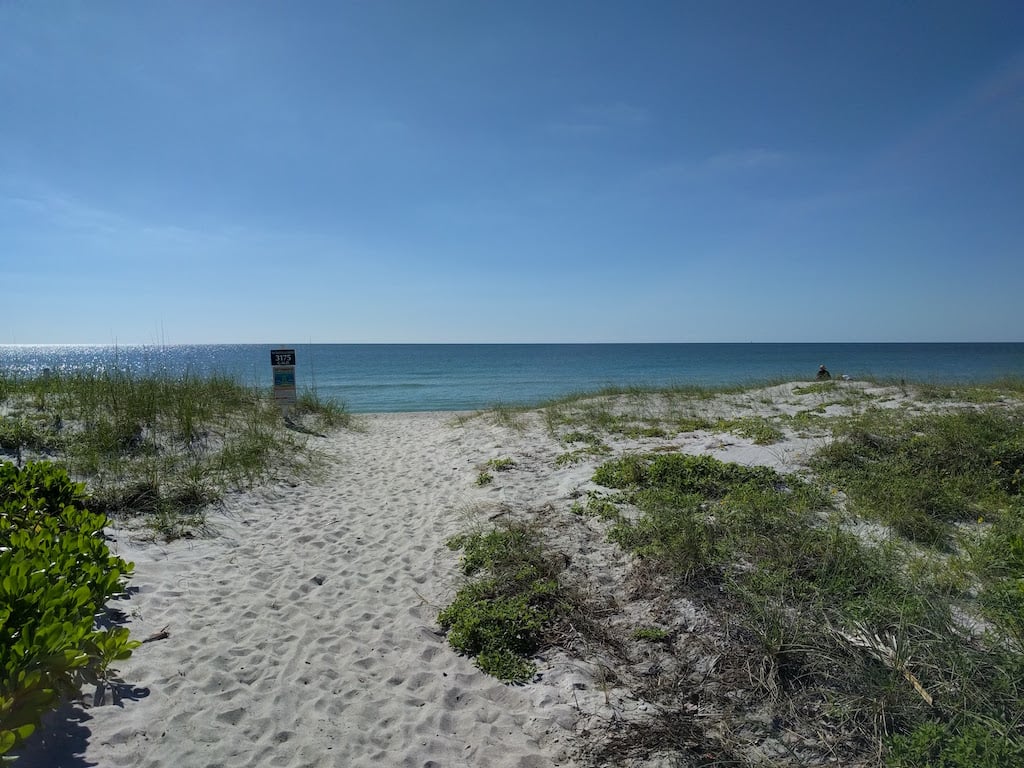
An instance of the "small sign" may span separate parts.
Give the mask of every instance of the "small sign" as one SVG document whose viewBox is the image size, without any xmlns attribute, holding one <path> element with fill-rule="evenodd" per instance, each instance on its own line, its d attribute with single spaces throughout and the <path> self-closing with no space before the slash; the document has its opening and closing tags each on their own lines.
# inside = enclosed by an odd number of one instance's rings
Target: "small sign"
<svg viewBox="0 0 1024 768">
<path fill-rule="evenodd" d="M 294 349 L 271 349 L 271 362 L 272 366 L 296 366 L 296 357 Z"/>
<path fill-rule="evenodd" d="M 272 349 L 271 354 L 271 359 L 273 375 L 273 390 L 274 398 L 281 408 L 283 414 L 287 417 L 288 410 L 296 401 L 296 388 L 295 367 L 296 357 L 294 349 Z"/>
<path fill-rule="evenodd" d="M 273 368 L 275 390 L 282 389 L 295 391 L 295 372 L 293 366 L 277 366 Z"/>
</svg>

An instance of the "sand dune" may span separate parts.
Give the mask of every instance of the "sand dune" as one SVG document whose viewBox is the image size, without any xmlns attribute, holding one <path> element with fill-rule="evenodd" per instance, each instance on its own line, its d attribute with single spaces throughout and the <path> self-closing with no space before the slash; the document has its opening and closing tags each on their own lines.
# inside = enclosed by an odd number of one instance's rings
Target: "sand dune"
<svg viewBox="0 0 1024 768">
<path fill-rule="evenodd" d="M 599 457 L 558 467 L 554 458 L 567 448 L 548 434 L 537 415 L 526 415 L 523 429 L 508 429 L 483 418 L 458 421 L 452 413 L 365 415 L 359 431 L 341 431 L 312 442 L 328 458 L 325 478 L 292 486 L 283 484 L 230 496 L 223 508 L 210 513 L 211 536 L 167 543 L 145 543 L 123 529 L 113 530 L 115 551 L 136 563 L 130 598 L 116 602 L 136 639 L 167 629 L 168 637 L 144 644 L 119 668 L 124 685 L 61 710 L 18 763 L 25 768 L 85 766 L 151 768 L 206 766 L 404 766 L 487 766 L 517 768 L 575 764 L 580 733 L 639 704 L 625 691 L 596 684 L 592 666 L 556 651 L 540 661 L 540 680 L 522 687 L 501 684 L 452 651 L 436 625 L 437 611 L 450 601 L 458 584 L 457 554 L 444 546 L 448 536 L 484 522 L 502 508 L 565 510 L 588 484 Z M 766 448 L 728 435 L 695 432 L 668 438 L 618 440 L 614 451 L 648 449 L 655 445 L 791 469 L 813 445 L 796 437 Z M 594 546 L 604 535 L 581 524 L 565 532 L 577 563 L 593 558 L 596 589 L 615 590 L 623 568 Z M 481 464 L 496 457 L 513 457 L 517 467 L 483 488 L 475 483 Z"/>
</svg>

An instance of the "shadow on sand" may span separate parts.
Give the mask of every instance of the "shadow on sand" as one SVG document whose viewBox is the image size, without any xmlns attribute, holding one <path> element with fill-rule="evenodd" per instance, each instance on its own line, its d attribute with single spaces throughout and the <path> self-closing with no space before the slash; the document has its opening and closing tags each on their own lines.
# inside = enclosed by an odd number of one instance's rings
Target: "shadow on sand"
<svg viewBox="0 0 1024 768">
<path fill-rule="evenodd" d="M 108 705 L 123 707 L 125 701 L 135 701 L 148 697 L 150 693 L 149 688 L 138 688 L 119 681 L 112 681 L 96 687 L 92 706 L 87 708 L 82 702 L 69 702 L 43 717 L 42 726 L 18 749 L 10 754 L 18 759 L 14 764 L 19 768 L 89 768 L 99 765 L 85 758 L 85 752 L 91 732 L 87 724 L 93 718 L 89 711 L 92 707 Z"/>
<path fill-rule="evenodd" d="M 92 719 L 90 709 L 102 706 L 124 706 L 124 702 L 142 700 L 150 695 L 150 688 L 136 687 L 118 678 L 112 678 L 98 685 L 91 694 L 85 693 L 81 700 L 67 702 L 57 709 L 43 716 L 41 726 L 20 746 L 9 754 L 16 759 L 16 768 L 86 768 L 99 765 L 86 759 L 85 753 L 91 731 L 86 724 Z M 129 617 L 119 608 L 108 605 L 96 618 L 97 629 L 108 629 L 126 624 Z M 122 594 L 112 598 L 111 602 L 129 599 L 140 590 L 136 587 L 128 587 Z"/>
</svg>

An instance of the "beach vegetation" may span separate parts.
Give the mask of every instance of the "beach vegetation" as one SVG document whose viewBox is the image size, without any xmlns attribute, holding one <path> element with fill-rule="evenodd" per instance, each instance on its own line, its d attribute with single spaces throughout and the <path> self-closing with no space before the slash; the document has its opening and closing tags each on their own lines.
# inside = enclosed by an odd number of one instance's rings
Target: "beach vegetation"
<svg viewBox="0 0 1024 768">
<path fill-rule="evenodd" d="M 314 388 L 303 392 L 298 395 L 296 402 L 291 411 L 293 417 L 303 420 L 307 418 L 312 419 L 316 429 L 327 430 L 339 428 L 354 429 L 356 425 L 354 417 L 344 405 L 335 400 L 322 398 Z"/>
<path fill-rule="evenodd" d="M 990 404 L 1000 402 L 1007 396 L 1010 382 L 1006 381 L 1001 384 L 983 385 L 961 385 L 949 384 L 921 383 L 913 385 L 913 393 L 914 399 L 925 403 L 934 402 L 949 402 L 979 404 Z"/>
<path fill-rule="evenodd" d="M 515 432 L 523 432 L 527 427 L 526 414 L 532 409 L 526 406 L 521 406 L 498 403 L 487 408 L 469 413 L 460 413 L 453 416 L 452 423 L 457 426 L 465 426 L 475 420 L 480 419 Z"/>
<path fill-rule="evenodd" d="M 778 442 L 784 438 L 784 432 L 767 418 L 755 416 L 749 416 L 736 419 L 721 419 L 712 427 L 717 431 L 726 431 L 753 440 L 756 445 L 768 445 Z"/>
<path fill-rule="evenodd" d="M 991 729 L 989 725 L 981 722 L 953 725 L 949 723 L 929 720 L 920 724 L 910 734 L 897 734 L 893 736 L 887 765 L 897 768 L 1005 768 L 1009 766 L 1024 765 L 1024 751 L 1019 744 L 1006 738 L 1006 734 Z"/>
<path fill-rule="evenodd" d="M 496 404 L 486 411 L 493 423 L 516 432 L 520 432 L 524 430 L 526 426 L 524 416 L 528 409 L 524 407 L 504 404 Z"/>
<path fill-rule="evenodd" d="M 47 419 L 45 415 L 32 412 L 23 412 L 15 415 L 0 415 L 0 450 L 17 457 L 23 452 L 43 455 L 55 453 L 61 446 L 58 431 L 58 425 Z"/>
<path fill-rule="evenodd" d="M 954 544 L 956 526 L 988 514 L 990 520 L 1004 517 L 1011 506 L 1020 499 L 1020 480 L 1024 465 L 1024 410 L 997 411 L 968 409 L 919 415 L 871 409 L 856 418 L 836 424 L 836 439 L 819 451 L 811 465 L 823 479 L 844 489 L 854 513 L 885 523 L 902 536 L 919 543 L 947 549 Z"/>
<path fill-rule="evenodd" d="M 630 389 L 609 389 L 588 395 L 575 395 L 548 402 L 540 408 L 548 431 L 553 437 L 570 443 L 585 435 L 616 435 L 631 439 L 671 437 L 678 434 L 702 431 L 729 431 L 752 439 L 758 444 L 771 444 L 784 438 L 781 421 L 785 416 L 774 408 L 778 393 L 765 390 L 760 399 L 749 397 L 745 389 L 734 387 L 711 388 L 680 387 L 660 390 Z M 713 418 L 709 407 L 714 400 L 721 401 L 716 410 L 727 409 L 732 416 Z M 765 415 L 765 405 L 772 407 L 772 413 Z M 749 415 L 738 415 L 744 411 L 754 411 Z"/>
<path fill-rule="evenodd" d="M 598 455 L 609 453 L 610 449 L 597 433 L 577 429 L 567 432 L 561 436 L 562 442 L 568 445 L 583 443 L 585 451 Z"/>
<path fill-rule="evenodd" d="M 227 377 L 141 377 L 116 370 L 62 373 L 31 379 L 1 376 L 4 405 L 0 421 L 0 449 L 17 464 L 32 458 L 47 458 L 65 468 L 74 479 L 88 483 L 94 509 L 119 517 L 144 515 L 161 534 L 189 532 L 192 521 L 202 521 L 202 510 L 232 490 L 243 489 L 273 477 L 292 477 L 316 472 L 317 460 L 304 435 L 310 431 L 286 426 L 268 394 L 241 385 Z M 352 423 L 343 406 L 321 400 L 313 393 L 303 393 L 292 413 L 300 420 L 308 419 L 320 429 Z"/>
<path fill-rule="evenodd" d="M 803 409 L 791 415 L 782 414 L 778 417 L 778 421 L 796 431 L 803 436 L 814 434 L 831 436 L 832 427 L 835 423 L 835 418 L 825 416 L 823 407 L 819 408 Z"/>
<path fill-rule="evenodd" d="M 507 457 L 490 459 L 486 462 L 486 466 L 490 469 L 496 471 L 501 472 L 510 470 L 516 466 L 515 460 Z"/>
<path fill-rule="evenodd" d="M 473 656 L 481 670 L 508 682 L 526 682 L 534 676 L 537 667 L 529 658 L 540 649 L 545 628 L 559 612 L 560 590 L 558 583 L 559 565 L 556 559 L 548 556 L 540 545 L 537 530 L 525 524 L 510 521 L 504 525 L 485 532 L 457 535 L 447 542 L 452 550 L 462 550 L 461 569 L 468 580 L 456 595 L 452 603 L 439 613 L 438 622 L 447 632 L 449 642 L 457 651 Z"/>
<path fill-rule="evenodd" d="M 670 635 L 668 631 L 660 627 L 641 627 L 633 631 L 632 635 L 634 639 L 651 642 L 663 642 L 669 639 Z"/>
<path fill-rule="evenodd" d="M 589 395 L 575 394 L 549 401 L 540 407 L 549 434 L 570 443 L 576 440 L 566 440 L 567 436 L 587 432 L 595 434 L 615 434 L 639 436 L 646 430 L 660 430 L 657 420 L 651 418 L 647 402 L 653 393 L 647 390 L 635 388 L 607 388 Z"/>
<path fill-rule="evenodd" d="M 7 462 L 0 464 L 0 678 L 0 755 L 6 754 L 35 732 L 42 716 L 79 691 L 85 683 L 104 683 L 113 673 L 112 664 L 129 657 L 138 643 L 130 639 L 128 630 L 118 626 L 98 627 L 95 618 L 102 615 L 108 599 L 122 592 L 134 565 L 110 554 L 102 532 L 108 521 L 104 514 L 91 511 L 82 484 L 73 482 L 64 470 L 48 462 L 30 462 L 23 467 Z"/>
<path fill-rule="evenodd" d="M 676 413 L 669 416 L 666 420 L 668 426 L 667 431 L 676 433 L 676 434 L 697 432 L 703 430 L 709 430 L 713 428 L 715 422 L 705 417 L 691 414 L 692 413 Z"/>
<path fill-rule="evenodd" d="M 476 480 L 476 485 L 482 487 L 489 485 L 494 481 L 494 476 L 491 472 L 506 472 L 514 468 L 517 465 L 513 459 L 506 457 L 489 459 L 479 470 Z"/>
<path fill-rule="evenodd" d="M 596 455 L 601 455 L 604 453 L 610 453 L 610 449 L 606 449 L 602 451 L 598 451 L 588 447 L 560 453 L 556 456 L 554 462 L 556 467 L 572 466 L 583 462 Z"/>
<path fill-rule="evenodd" d="M 555 459 L 555 465 L 559 467 L 575 465 L 595 456 L 602 456 L 612 453 L 611 448 L 596 435 L 590 432 L 571 432 L 563 438 L 563 442 L 572 445 L 582 446 L 559 454 Z"/>
<path fill-rule="evenodd" d="M 542 622 L 539 641 L 591 659 L 597 684 L 610 702 L 621 685 L 652 706 L 647 719 L 612 723 L 587 753 L 593 764 L 626 764 L 664 749 L 696 764 L 823 764 L 837 759 L 864 766 L 1016 765 L 1024 763 L 1024 478 L 1024 411 L 1019 394 L 1007 387 L 953 388 L 916 400 L 914 384 L 877 389 L 835 381 L 740 395 L 629 391 L 565 398 L 541 411 L 548 434 L 573 449 L 556 460 L 559 465 L 581 461 L 599 444 L 607 454 L 592 476 L 597 489 L 578 489 L 562 523 L 590 545 L 599 530 L 607 537 L 601 556 L 618 576 L 592 575 L 595 558 L 568 560 L 556 580 L 558 599 Z M 668 437 L 686 429 L 739 431 L 764 446 L 798 432 L 818 438 L 818 450 L 796 474 L 684 454 L 668 440 L 611 455 L 607 435 L 640 437 L 648 426 Z M 523 614 L 521 603 L 494 606 L 497 614 Z M 704 726 L 696 711 L 715 712 Z"/>
<path fill-rule="evenodd" d="M 620 516 L 619 506 L 615 503 L 614 498 L 596 491 L 591 490 L 586 493 L 587 499 L 585 503 L 575 502 L 572 507 L 572 512 L 578 515 L 614 521 L 618 520 Z"/>
<path fill-rule="evenodd" d="M 897 766 L 1017 765 L 1024 759 L 1024 527 L 1022 414 L 1018 406 L 998 400 L 994 407 L 925 412 L 874 409 L 829 420 L 836 433 L 812 461 L 816 476 L 810 478 L 675 453 L 626 454 L 598 466 L 592 480 L 616 494 L 594 494 L 572 508 L 580 516 L 608 505 L 621 510 L 604 512 L 609 538 L 634 556 L 635 597 L 647 600 L 687 597 L 721 618 L 729 642 L 716 651 L 716 680 L 728 682 L 730 701 L 760 702 L 768 719 L 813 712 L 818 732 L 843 734 L 843 749 L 870 764 Z M 736 754 L 736 742 L 702 734 L 686 739 L 718 754 Z M 663 696 L 665 729 L 673 723 L 673 689 L 647 689 L 647 697 Z M 877 526 L 882 533 L 865 536 L 863 527 Z M 623 514 L 625 505 L 641 514 Z"/>
<path fill-rule="evenodd" d="M 605 444 L 598 434 L 588 431 L 573 430 L 567 433 L 561 437 L 563 443 L 582 446 L 555 456 L 555 465 L 559 467 L 573 465 L 586 460 L 590 457 L 605 455 L 611 453 L 610 447 Z"/>
<path fill-rule="evenodd" d="M 970 404 L 986 406 L 1001 403 L 1012 403 L 1024 398 L 1024 376 L 1003 376 L 984 381 L 973 382 L 909 381 L 903 379 L 876 377 L 866 377 L 862 380 L 875 387 L 898 390 L 904 398 L 909 398 L 919 404 L 930 405 L 939 404 L 956 405 Z"/>
<path fill-rule="evenodd" d="M 811 394 L 823 395 L 832 393 L 837 389 L 838 383 L 834 380 L 816 382 L 805 385 L 800 385 L 793 388 L 793 394 L 801 396 Z"/>
<path fill-rule="evenodd" d="M 721 580 L 724 564 L 730 559 L 751 558 L 773 549 L 772 539 L 784 539 L 796 528 L 807 527 L 810 514 L 825 503 L 823 495 L 795 476 L 783 476 L 766 467 L 751 467 L 719 461 L 709 456 L 696 456 L 677 453 L 627 455 L 599 466 L 594 475 L 594 483 L 623 491 L 620 500 L 638 507 L 645 514 L 635 521 L 620 515 L 609 536 L 625 548 L 641 556 L 659 560 L 681 579 L 710 576 L 713 569 Z"/>
</svg>

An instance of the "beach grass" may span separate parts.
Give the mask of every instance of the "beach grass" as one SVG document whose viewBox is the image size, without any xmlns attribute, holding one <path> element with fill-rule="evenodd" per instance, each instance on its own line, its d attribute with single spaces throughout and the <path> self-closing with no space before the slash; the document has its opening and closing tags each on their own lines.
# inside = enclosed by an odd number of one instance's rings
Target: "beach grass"
<svg viewBox="0 0 1024 768">
<path fill-rule="evenodd" d="M 919 415 L 874 409 L 836 425 L 834 441 L 818 453 L 811 465 L 821 478 L 845 489 L 855 514 L 883 522 L 910 540 L 947 549 L 955 545 L 956 525 L 987 517 L 992 521 L 1005 518 L 1020 496 L 1024 466 L 1024 406 L 1009 409 L 989 410 L 959 409 L 949 412 Z"/>
<path fill-rule="evenodd" d="M 46 459 L 65 467 L 73 478 L 87 483 L 94 508 L 115 516 L 141 515 L 159 536 L 181 535 L 202 529 L 203 510 L 232 490 L 243 489 L 276 476 L 300 476 L 315 470 L 315 454 L 307 449 L 306 432 L 348 425 L 352 419 L 341 405 L 319 399 L 315 393 L 304 393 L 293 408 L 293 417 L 313 428 L 289 429 L 283 422 L 279 410 L 265 393 L 246 387 L 227 377 L 142 377 L 119 371 L 60 373 L 29 379 L 0 375 L 0 450 L 18 464 L 30 458 Z"/>
<path fill-rule="evenodd" d="M 644 604 L 670 605 L 685 598 L 714 618 L 713 667 L 700 676 L 660 675 L 639 682 L 646 700 L 656 703 L 656 716 L 636 723 L 618 721 L 590 752 L 594 765 L 637 758 L 667 744 L 697 764 L 752 764 L 751 744 L 776 740 L 788 730 L 786 765 L 816 765 L 840 755 L 851 764 L 910 768 L 1024 765 L 1024 387 L 1017 378 L 976 385 L 833 381 L 744 392 L 603 392 L 545 404 L 540 411 L 549 434 L 575 449 L 559 464 L 594 458 L 586 449 L 647 429 L 671 436 L 682 428 L 732 431 L 756 444 L 770 445 L 796 430 L 814 433 L 821 443 L 799 476 L 662 450 L 612 455 L 596 468 L 593 489 L 571 506 L 578 520 L 594 519 L 610 542 L 632 557 L 630 596 Z M 692 649 L 677 640 L 670 612 L 611 643 L 583 643 L 605 659 L 617 659 L 621 676 L 636 665 L 638 651 L 628 652 L 628 640 L 657 647 L 664 668 L 692 666 Z M 714 727 L 705 729 L 691 716 L 695 700 L 714 713 Z M 716 401 L 729 400 L 730 416 L 723 417 Z"/>
</svg>

